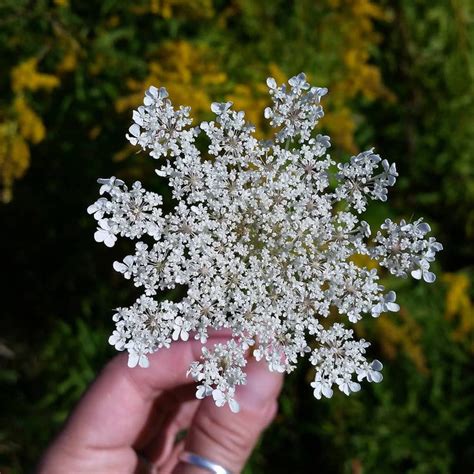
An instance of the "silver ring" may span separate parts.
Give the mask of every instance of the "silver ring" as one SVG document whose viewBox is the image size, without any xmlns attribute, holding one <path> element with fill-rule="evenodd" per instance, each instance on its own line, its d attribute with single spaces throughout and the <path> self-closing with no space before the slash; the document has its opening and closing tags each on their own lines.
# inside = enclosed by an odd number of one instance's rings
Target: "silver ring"
<svg viewBox="0 0 474 474">
<path fill-rule="evenodd" d="M 179 456 L 179 460 L 185 463 L 193 465 L 199 467 L 215 474 L 233 474 L 233 473 L 220 465 L 211 461 L 208 459 L 194 453 L 187 451 L 183 451 Z"/>
</svg>

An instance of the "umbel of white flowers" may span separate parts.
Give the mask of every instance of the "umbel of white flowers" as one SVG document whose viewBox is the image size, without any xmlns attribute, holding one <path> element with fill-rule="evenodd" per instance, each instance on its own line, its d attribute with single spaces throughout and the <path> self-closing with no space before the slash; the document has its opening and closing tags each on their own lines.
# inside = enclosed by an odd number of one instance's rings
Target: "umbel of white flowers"
<svg viewBox="0 0 474 474">
<path fill-rule="evenodd" d="M 315 368 L 314 397 L 332 397 L 334 386 L 346 394 L 360 390 L 359 381 L 380 382 L 382 365 L 378 360 L 367 362 L 365 355 L 369 342 L 354 339 L 353 330 L 344 328 L 345 319 L 354 324 L 366 315 L 377 317 L 383 312 L 399 310 L 394 291 L 385 292 L 376 270 L 356 265 L 353 256 L 363 255 L 375 260 L 393 275 L 433 282 L 436 276 L 428 269 L 442 245 L 426 235 L 431 227 L 421 219 L 411 222 L 386 220 L 372 238 L 369 224 L 360 218 L 370 200 L 387 201 L 387 188 L 396 183 L 396 167 L 369 150 L 352 157 L 347 163 L 336 163 L 327 152 L 331 142 L 329 136 L 310 134 L 324 113 L 319 101 L 328 90 L 310 86 L 302 72 L 279 87 L 273 78 L 266 80 L 273 105 L 263 113 L 276 130 L 272 141 L 260 141 L 254 137 L 254 127 L 246 122 L 244 112 L 233 110 L 231 102 L 211 104 L 216 119 L 191 128 L 190 107 L 173 107 L 165 88 L 150 87 L 145 94 L 143 105 L 133 112 L 133 123 L 126 138 L 160 161 L 156 173 L 167 180 L 177 203 L 171 212 L 163 213 L 161 195 L 143 189 L 139 181 L 128 187 L 119 178 L 99 179 L 101 197 L 87 209 L 99 223 L 94 239 L 111 248 L 119 235 L 136 241 L 135 253 L 114 264 L 114 269 L 144 292 L 129 308 L 118 308 L 113 317 L 117 327 L 108 341 L 118 349 L 129 351 L 129 366 L 149 366 L 147 355 L 191 336 L 205 344 L 209 329 L 230 328 L 233 337 L 226 343 L 203 349 L 201 360 L 192 363 L 188 372 L 198 382 L 196 396 L 200 398 L 211 395 L 219 407 L 227 403 L 237 412 L 236 387 L 246 382 L 245 368 L 247 356 L 266 361 L 270 371 L 292 372 L 299 357 L 307 355 Z M 179 302 L 155 299 L 156 294 L 182 285 L 187 291 Z M 205 133 L 209 146 L 204 154 L 196 146 L 197 135 Z M 327 319 L 330 314 L 340 321 L 331 325 Z"/>
</svg>

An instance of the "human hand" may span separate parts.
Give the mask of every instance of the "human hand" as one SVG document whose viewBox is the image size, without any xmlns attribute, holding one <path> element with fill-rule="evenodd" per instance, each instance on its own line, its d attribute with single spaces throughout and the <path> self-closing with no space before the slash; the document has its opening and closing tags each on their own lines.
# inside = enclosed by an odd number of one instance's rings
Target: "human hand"
<svg viewBox="0 0 474 474">
<path fill-rule="evenodd" d="M 232 413 L 227 406 L 220 408 L 216 407 L 211 397 L 201 400 L 195 399 L 195 384 L 185 376 L 189 364 L 200 357 L 201 344 L 196 341 L 174 343 L 170 348 L 150 356 L 150 368 L 127 368 L 126 354 L 120 354 L 108 364 L 80 401 L 61 432 L 45 453 L 38 467 L 38 474 L 121 473 L 151 473 L 202 474 L 202 469 L 179 461 L 178 457 L 184 450 L 192 452 L 209 459 L 235 473 L 240 472 L 260 435 L 272 420 L 277 410 L 277 398 L 282 382 L 281 374 L 270 373 L 265 364 L 250 358 L 247 368 L 247 385 L 239 387 L 236 394 L 241 410 L 236 414 Z M 223 334 L 217 333 L 209 337 L 208 346 L 225 340 Z M 176 443 L 176 436 L 184 430 L 188 430 L 185 438 Z"/>
</svg>

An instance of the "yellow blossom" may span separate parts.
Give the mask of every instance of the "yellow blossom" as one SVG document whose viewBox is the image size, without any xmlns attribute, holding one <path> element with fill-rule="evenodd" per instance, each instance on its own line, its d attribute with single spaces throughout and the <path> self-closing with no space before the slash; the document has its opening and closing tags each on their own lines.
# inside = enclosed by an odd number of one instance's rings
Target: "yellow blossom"
<svg viewBox="0 0 474 474">
<path fill-rule="evenodd" d="M 174 103 L 182 105 L 189 105 L 197 116 L 203 112 L 207 112 L 211 101 L 209 94 L 209 89 L 225 82 L 227 77 L 210 58 L 206 47 L 194 45 L 186 41 L 175 41 L 164 44 L 156 54 L 156 59 L 149 62 L 149 73 L 143 81 L 129 80 L 127 84 L 132 93 L 125 97 L 118 99 L 115 104 L 116 110 L 120 112 L 134 107 L 141 103 L 144 90 L 151 85 L 163 86 L 167 88 Z"/>
<path fill-rule="evenodd" d="M 160 16 L 167 19 L 184 14 L 188 18 L 211 17 L 214 13 L 212 0 L 196 0 L 192 1 L 186 0 L 149 0 L 148 4 L 138 5 L 133 3 L 130 7 L 131 12 L 137 15 L 144 15 L 149 13 Z"/>
<path fill-rule="evenodd" d="M 386 357 L 393 359 L 401 349 L 413 363 L 420 373 L 428 373 L 426 361 L 420 342 L 422 331 L 421 327 L 417 323 L 403 307 L 398 315 L 391 318 L 385 317 L 381 317 L 376 320 L 376 329 L 379 334 L 376 340 L 380 341 L 381 348 Z"/>
<path fill-rule="evenodd" d="M 447 284 L 445 315 L 448 320 L 457 323 L 452 335 L 454 340 L 459 341 L 466 341 L 471 352 L 474 352 L 474 303 L 470 294 L 470 281 L 467 273 L 447 273 L 443 275 L 442 280 Z"/>
<path fill-rule="evenodd" d="M 259 138 L 264 138 L 264 132 L 266 125 L 263 114 L 265 107 L 269 105 L 268 92 L 266 85 L 252 86 L 244 84 L 237 84 L 231 94 L 227 96 L 227 100 L 232 102 L 235 110 L 244 110 L 246 115 L 246 120 L 256 126 L 256 131 L 255 135 Z"/>
<path fill-rule="evenodd" d="M 20 133 L 23 138 L 34 144 L 38 143 L 44 139 L 46 132 L 44 125 L 41 119 L 27 103 L 23 95 L 18 95 L 14 101 L 14 108 L 16 112 Z"/>
<path fill-rule="evenodd" d="M 57 67 L 56 69 L 58 73 L 65 73 L 70 72 L 76 69 L 77 65 L 77 52 L 73 49 L 69 49 L 64 55 L 61 61 Z"/>
<path fill-rule="evenodd" d="M 384 85 L 379 69 L 370 63 L 370 48 L 379 43 L 381 39 L 374 26 L 374 20 L 386 20 L 388 16 L 383 8 L 371 0 L 327 0 L 332 14 L 323 27 L 323 34 L 330 36 L 333 31 L 338 31 L 342 48 L 339 54 L 341 58 L 341 67 L 331 85 L 331 92 L 328 97 L 327 104 L 327 112 L 323 124 L 331 135 L 335 144 L 352 153 L 358 152 L 354 139 L 356 127 L 355 117 L 348 105 L 353 98 L 361 96 L 369 100 L 382 99 L 392 101 L 396 98 Z"/>
<path fill-rule="evenodd" d="M 339 108 L 336 107 L 326 113 L 322 124 L 329 132 L 334 142 L 345 150 L 351 153 L 357 153 L 358 149 L 355 143 L 354 136 L 356 126 L 354 120 L 352 112 L 349 108 L 342 106 Z"/>
<path fill-rule="evenodd" d="M 38 64 L 38 58 L 32 57 L 20 63 L 11 70 L 11 79 L 12 89 L 14 92 L 18 92 L 26 90 L 32 91 L 36 91 L 40 89 L 51 90 L 59 85 L 59 80 L 56 76 L 49 74 L 38 72 L 37 68 Z"/>
<path fill-rule="evenodd" d="M 26 96 L 27 91 L 34 92 L 41 89 L 49 91 L 59 85 L 59 79 L 54 75 L 42 73 L 37 70 L 38 64 L 38 58 L 32 57 L 20 63 L 11 70 L 11 88 L 14 94 L 11 104 L 2 115 L 9 118 L 0 123 L 0 174 L 1 194 L 0 199 L 4 202 L 10 201 L 12 196 L 12 188 L 14 180 L 22 177 L 28 168 L 30 161 L 30 151 L 29 144 L 37 144 L 45 138 L 46 130 L 41 118 L 28 103 Z"/>
<path fill-rule="evenodd" d="M 12 197 L 12 188 L 14 180 L 23 176 L 29 166 L 30 160 L 30 153 L 28 145 L 22 136 L 17 133 L 17 124 L 13 121 L 7 121 L 5 122 L 0 122 L 0 179 L 1 189 L 0 200 L 5 203 L 10 201 Z"/>
</svg>

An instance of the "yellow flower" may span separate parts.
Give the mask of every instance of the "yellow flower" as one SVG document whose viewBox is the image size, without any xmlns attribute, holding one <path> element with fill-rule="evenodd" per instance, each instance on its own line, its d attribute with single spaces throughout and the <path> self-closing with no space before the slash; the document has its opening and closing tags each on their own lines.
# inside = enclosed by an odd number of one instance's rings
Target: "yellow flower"
<svg viewBox="0 0 474 474">
<path fill-rule="evenodd" d="M 36 91 L 40 89 L 51 90 L 59 85 L 59 80 L 56 76 L 49 74 L 38 72 L 37 68 L 38 64 L 38 58 L 32 57 L 22 62 L 12 69 L 11 74 L 11 81 L 13 92 L 20 92 L 25 90 Z"/>
<path fill-rule="evenodd" d="M 70 72 L 76 69 L 77 65 L 77 54 L 75 50 L 73 49 L 69 49 L 64 55 L 60 63 L 59 64 L 56 69 L 58 73 L 65 73 Z"/>
<path fill-rule="evenodd" d="M 263 115 L 264 108 L 269 105 L 269 101 L 268 90 L 266 86 L 262 84 L 258 86 L 251 86 L 244 84 L 237 84 L 231 94 L 227 96 L 227 100 L 232 101 L 234 110 L 244 110 L 246 120 L 256 126 L 256 131 L 255 135 L 259 138 L 264 138 L 264 130 L 267 125 Z"/>
<path fill-rule="evenodd" d="M 14 94 L 12 104 L 3 115 L 10 118 L 6 121 L 0 122 L 0 178 L 1 190 L 0 199 L 4 202 L 10 201 L 12 197 L 12 189 L 14 180 L 23 177 L 30 163 L 30 153 L 29 143 L 36 144 L 40 142 L 45 138 L 46 130 L 41 118 L 28 103 L 25 94 L 26 90 L 33 92 L 41 89 L 49 91 L 59 85 L 59 79 L 54 75 L 42 73 L 37 70 L 38 59 L 34 57 L 21 62 L 11 70 L 11 87 Z"/>
<path fill-rule="evenodd" d="M 357 153 L 358 150 L 354 138 L 355 129 L 356 127 L 352 112 L 350 109 L 344 106 L 340 106 L 332 109 L 328 107 L 329 111 L 325 113 L 325 116 L 322 122 L 322 124 L 328 131 L 334 142 L 345 150 L 351 153 Z"/>
<path fill-rule="evenodd" d="M 378 340 L 382 350 L 387 357 L 393 359 L 401 349 L 413 363 L 420 373 L 428 373 L 426 361 L 420 342 L 422 330 L 418 324 L 407 312 L 404 308 L 401 308 L 399 315 L 391 318 L 385 317 L 378 318 L 375 323 L 378 334 Z"/>
<path fill-rule="evenodd" d="M 385 20 L 389 17 L 384 9 L 371 0 L 327 0 L 332 15 L 328 15 L 328 20 L 323 26 L 323 35 L 331 36 L 333 31 L 338 31 L 339 42 L 342 46 L 338 53 L 342 67 L 334 73 L 335 77 L 331 83 L 331 87 L 327 102 L 326 115 L 322 125 L 326 127 L 331 135 L 335 144 L 352 153 L 358 152 L 354 139 L 356 124 L 354 115 L 349 106 L 349 102 L 357 96 L 361 96 L 369 100 L 382 99 L 391 101 L 395 100 L 395 96 L 387 89 L 383 83 L 380 71 L 376 66 L 370 64 L 370 49 L 381 41 L 380 35 L 375 31 L 374 20 Z"/>
<path fill-rule="evenodd" d="M 158 15 L 166 19 L 182 16 L 189 18 L 196 18 L 211 17 L 214 13 L 212 0 L 195 0 L 191 1 L 187 0 L 149 0 L 148 5 L 130 5 L 130 11 L 137 15 L 153 14 Z"/>
<path fill-rule="evenodd" d="M 143 81 L 129 80 L 128 85 L 132 94 L 117 100 L 115 104 L 116 110 L 120 112 L 133 108 L 141 103 L 143 96 L 143 91 L 151 85 L 166 87 L 175 104 L 188 105 L 193 109 L 195 116 L 208 111 L 211 100 L 209 94 L 210 89 L 225 82 L 227 77 L 210 58 L 209 51 L 203 46 L 194 45 L 186 41 L 175 41 L 164 44 L 157 53 L 157 57 L 149 62 L 149 74 Z"/>
<path fill-rule="evenodd" d="M 463 341 L 467 343 L 471 352 L 474 352 L 474 303 L 470 295 L 470 281 L 467 273 L 447 273 L 442 276 L 442 280 L 446 283 L 447 287 L 445 306 L 445 315 L 448 320 L 457 323 L 452 335 L 454 340 L 459 341 Z"/>
<path fill-rule="evenodd" d="M 12 197 L 12 187 L 14 180 L 23 176 L 29 166 L 30 160 L 30 151 L 26 142 L 22 136 L 17 133 L 17 124 L 13 121 L 0 122 L 0 181 L 1 187 L 0 200 L 5 203 L 10 201 Z"/>
<path fill-rule="evenodd" d="M 20 133 L 23 138 L 34 144 L 38 143 L 44 139 L 46 132 L 44 125 L 40 117 L 28 105 L 23 95 L 18 95 L 14 100 L 14 108 L 16 112 Z"/>
<path fill-rule="evenodd" d="M 256 126 L 256 130 L 255 135 L 259 138 L 268 138 L 266 131 L 270 132 L 270 128 L 268 127 L 268 123 L 264 118 L 263 112 L 266 107 L 272 104 L 268 94 L 268 87 L 260 82 L 254 85 L 244 84 L 236 84 L 231 94 L 227 95 L 226 99 L 232 102 L 234 110 L 244 110 L 246 114 L 246 120 Z M 286 82 L 287 78 L 285 74 L 275 62 L 268 65 L 268 75 L 275 78 L 278 83 Z"/>
</svg>

